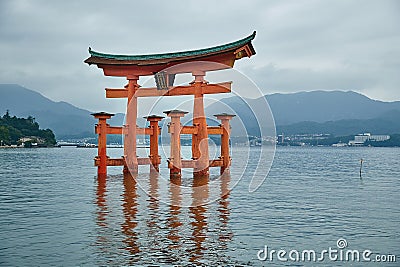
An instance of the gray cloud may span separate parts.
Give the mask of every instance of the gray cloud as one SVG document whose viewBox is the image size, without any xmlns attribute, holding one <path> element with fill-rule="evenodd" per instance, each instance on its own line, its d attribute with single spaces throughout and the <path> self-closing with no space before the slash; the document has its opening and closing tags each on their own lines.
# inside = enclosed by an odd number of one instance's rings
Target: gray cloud
<svg viewBox="0 0 400 267">
<path fill-rule="evenodd" d="M 38 91 L 55 100 L 68 102 L 86 109 L 124 112 L 126 103 L 122 100 L 105 99 L 103 87 L 122 87 L 126 81 L 121 78 L 104 77 L 99 69 L 85 65 L 83 61 L 88 55 L 87 49 L 89 45 L 95 50 L 113 53 L 126 53 L 139 54 L 196 49 L 226 43 L 243 37 L 257 29 L 257 36 L 254 43 L 257 54 L 254 58 L 238 61 L 236 67 L 255 81 L 265 93 L 321 89 L 330 90 L 337 89 L 358 91 L 376 99 L 389 100 L 400 100 L 399 79 L 400 56 L 400 5 L 397 1 L 212 1 L 82 1 L 43 1 L 4 0 L 0 2 L 0 48 L 1 54 L 0 83 L 17 83 Z"/>
</svg>

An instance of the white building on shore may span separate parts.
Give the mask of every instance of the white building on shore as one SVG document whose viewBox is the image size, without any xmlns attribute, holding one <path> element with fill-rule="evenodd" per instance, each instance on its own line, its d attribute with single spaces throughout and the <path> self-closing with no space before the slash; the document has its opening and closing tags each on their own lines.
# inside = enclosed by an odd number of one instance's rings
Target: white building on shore
<svg viewBox="0 0 400 267">
<path fill-rule="evenodd" d="M 360 146 L 364 145 L 365 142 L 369 141 L 373 141 L 378 142 L 385 141 L 390 139 L 390 136 L 388 135 L 372 135 L 369 133 L 362 133 L 364 134 L 359 134 L 355 136 L 354 135 L 354 140 L 350 140 L 349 143 L 350 146 Z"/>
</svg>

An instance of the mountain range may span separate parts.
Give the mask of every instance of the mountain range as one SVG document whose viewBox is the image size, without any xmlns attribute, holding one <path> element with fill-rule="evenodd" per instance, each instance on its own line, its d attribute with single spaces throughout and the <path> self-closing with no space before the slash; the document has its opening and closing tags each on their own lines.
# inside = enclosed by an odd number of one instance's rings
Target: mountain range
<svg viewBox="0 0 400 267">
<path fill-rule="evenodd" d="M 33 116 L 42 129 L 51 128 L 58 139 L 67 138 L 77 138 L 94 135 L 94 127 L 96 120 L 90 114 L 93 112 L 76 107 L 66 102 L 56 102 L 49 99 L 37 92 L 15 84 L 0 84 L 0 114 L 5 113 L 8 109 L 12 117 L 13 116 L 22 117 Z M 117 114 L 112 119 L 110 124 L 121 125 L 124 117 L 124 114 Z"/>
<path fill-rule="evenodd" d="M 212 104 L 206 108 L 206 114 L 210 115 L 227 111 L 225 104 L 237 115 L 232 122 L 232 135 L 240 132 L 235 132 L 241 119 L 249 135 L 260 135 L 260 129 L 271 127 L 271 122 L 268 118 L 269 111 L 265 101 L 266 99 L 273 115 L 278 133 L 292 134 L 317 133 L 329 133 L 333 135 L 344 135 L 368 132 L 383 134 L 400 133 L 400 101 L 388 102 L 374 100 L 353 91 L 313 91 L 285 94 L 272 94 L 258 99 L 241 98 L 237 96 L 225 98 L 220 101 L 225 105 L 218 103 Z M 33 116 L 43 129 L 49 128 L 54 131 L 58 139 L 86 137 L 93 136 L 95 120 L 91 115 L 91 111 L 79 108 L 65 102 L 55 102 L 34 91 L 15 84 L 0 84 L 0 116 L 9 110 L 10 114 L 20 117 Z M 111 125 L 123 125 L 124 114 L 117 114 L 110 121 Z M 259 123 L 257 123 L 254 113 L 258 116 Z M 166 110 L 171 108 L 166 106 Z"/>
<path fill-rule="evenodd" d="M 400 101 L 388 102 L 380 101 L 371 99 L 362 94 L 351 91 L 311 91 L 286 94 L 273 94 L 255 99 L 241 98 L 236 96 L 220 100 L 226 105 L 230 107 L 235 114 L 240 114 L 244 125 L 251 135 L 260 135 L 260 128 L 268 132 L 268 129 L 264 129 L 270 122 L 260 123 L 259 128 L 256 118 L 253 114 L 265 114 L 264 117 L 268 117 L 269 111 L 266 103 L 267 101 L 274 117 L 277 133 L 296 134 L 328 133 L 334 135 L 348 135 L 366 132 L 372 132 L 378 134 L 400 133 Z M 223 112 L 224 106 L 216 103 L 208 107 L 209 114 L 213 114 Z M 238 120 L 232 122 L 233 135 L 235 130 L 234 123 L 239 124 Z M 263 115 L 258 115 L 258 120 L 263 120 Z"/>
</svg>

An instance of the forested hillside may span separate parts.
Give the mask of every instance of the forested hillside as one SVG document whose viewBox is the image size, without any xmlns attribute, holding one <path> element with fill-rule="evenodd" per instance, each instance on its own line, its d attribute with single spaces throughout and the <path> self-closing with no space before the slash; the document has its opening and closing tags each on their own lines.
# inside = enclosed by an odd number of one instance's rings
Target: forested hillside
<svg viewBox="0 0 400 267">
<path fill-rule="evenodd" d="M 25 146 L 29 146 L 33 143 L 36 143 L 40 146 L 51 146 L 56 144 L 55 136 L 51 129 L 40 129 L 39 125 L 31 115 L 26 118 L 19 118 L 15 116 L 10 116 L 8 110 L 0 119 L 0 139 L 1 145 L 20 145 L 21 143 L 25 143 Z"/>
</svg>

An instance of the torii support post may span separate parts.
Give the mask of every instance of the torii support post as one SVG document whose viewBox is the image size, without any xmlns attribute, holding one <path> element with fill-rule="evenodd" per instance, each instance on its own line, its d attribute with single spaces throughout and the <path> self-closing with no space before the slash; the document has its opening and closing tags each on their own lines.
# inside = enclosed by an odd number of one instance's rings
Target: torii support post
<svg viewBox="0 0 400 267">
<path fill-rule="evenodd" d="M 126 131 L 124 142 L 124 156 L 126 163 L 127 168 L 124 169 L 125 173 L 128 169 L 131 174 L 137 174 L 138 170 L 137 147 L 136 143 L 136 139 L 137 133 L 136 134 L 137 122 L 137 100 L 136 91 L 138 90 L 139 86 L 137 82 L 139 77 L 135 75 L 131 75 L 127 77 L 128 83 L 127 88 L 128 98 L 126 119 L 126 123 L 125 127 Z"/>
<path fill-rule="evenodd" d="M 181 151 L 180 134 L 182 126 L 181 125 L 180 118 L 184 116 L 189 112 L 178 110 L 172 110 L 170 111 L 166 111 L 164 112 L 167 116 L 171 118 L 169 129 L 171 137 L 170 144 L 170 158 L 168 164 L 169 169 L 170 167 L 170 176 L 180 176 L 181 174 L 182 163 L 181 156 Z"/>
<path fill-rule="evenodd" d="M 229 149 L 230 129 L 230 120 L 237 115 L 235 115 L 224 113 L 220 113 L 222 114 L 218 114 L 214 115 L 217 119 L 221 121 L 222 132 L 221 137 L 221 158 L 223 162 L 221 168 L 221 174 L 225 172 L 229 167 L 231 163 L 230 153 Z"/>
<path fill-rule="evenodd" d="M 196 71 L 191 74 L 196 78 L 193 82 L 194 86 L 194 95 L 193 118 L 193 125 L 197 127 L 197 133 L 192 135 L 192 159 L 196 162 L 194 170 L 194 176 L 204 176 L 209 174 L 209 155 L 208 138 L 208 134 L 206 118 L 204 108 L 203 87 L 207 87 L 207 83 L 204 80 L 205 72 L 201 71 Z"/>
<path fill-rule="evenodd" d="M 108 125 L 106 120 L 111 118 L 115 114 L 112 114 L 104 112 L 100 112 L 98 113 L 94 113 L 90 115 L 93 115 L 97 120 L 98 118 L 98 124 L 95 126 L 97 127 L 96 131 L 98 134 L 98 154 L 97 159 L 99 160 L 98 171 L 98 175 L 106 175 L 107 173 L 107 154 L 106 150 L 107 140 L 107 129 L 109 125 Z"/>
<path fill-rule="evenodd" d="M 150 166 L 150 171 L 154 170 L 158 172 L 159 170 L 159 165 L 161 162 L 161 158 L 159 154 L 158 147 L 158 140 L 160 132 L 159 126 L 158 123 L 165 117 L 155 115 L 151 115 L 151 116 L 144 117 L 146 120 L 150 122 L 149 126 L 152 131 L 150 135 L 150 156 L 149 154 L 150 161 L 152 166 Z"/>
</svg>

